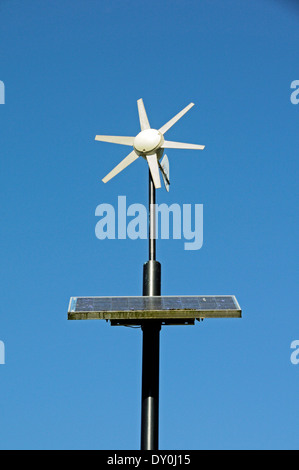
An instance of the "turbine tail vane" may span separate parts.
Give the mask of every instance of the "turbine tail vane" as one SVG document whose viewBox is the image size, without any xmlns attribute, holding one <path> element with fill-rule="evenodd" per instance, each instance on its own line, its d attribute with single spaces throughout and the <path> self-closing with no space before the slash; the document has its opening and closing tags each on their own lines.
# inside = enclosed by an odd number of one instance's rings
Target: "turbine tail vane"
<svg viewBox="0 0 299 470">
<path fill-rule="evenodd" d="M 169 161 L 167 155 L 164 155 L 164 156 L 161 162 L 159 165 L 162 175 L 165 187 L 165 188 L 169 193 L 170 185 L 170 168 Z"/>
</svg>

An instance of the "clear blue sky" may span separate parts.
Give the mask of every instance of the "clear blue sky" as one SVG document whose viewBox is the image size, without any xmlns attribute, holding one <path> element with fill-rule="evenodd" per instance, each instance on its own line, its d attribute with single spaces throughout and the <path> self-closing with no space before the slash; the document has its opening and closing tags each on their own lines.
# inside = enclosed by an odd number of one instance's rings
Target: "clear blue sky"
<svg viewBox="0 0 299 470">
<path fill-rule="evenodd" d="M 169 151 L 172 177 L 171 194 L 159 191 L 159 203 L 204 204 L 204 247 L 198 251 L 184 251 L 182 241 L 160 241 L 157 255 L 163 266 L 163 294 L 236 294 L 245 314 L 242 320 L 207 320 L 193 327 L 166 327 L 161 334 L 160 448 L 165 449 L 298 449 L 298 403 L 299 367 L 290 363 L 290 343 L 298 338 L 298 139 L 299 107 L 290 103 L 291 82 L 299 79 L 298 56 L 299 24 L 298 2 L 271 0 L 243 2 L 232 0 L 70 1 L 0 0 L 0 78 L 6 86 L 6 104 L 0 106 L 1 196 L 1 272 L 0 337 L 6 348 L 6 365 L 0 367 L 0 449 L 139 449 L 141 370 L 141 332 L 127 328 L 113 328 L 104 322 L 67 322 L 67 309 L 70 296 L 91 295 L 141 295 L 142 265 L 147 259 L 147 242 L 139 240 L 99 241 L 95 236 L 95 208 L 102 203 L 115 204 L 119 195 L 126 195 L 129 203 L 147 203 L 147 168 L 141 160 L 106 186 L 100 181 L 127 153 L 127 148 L 93 141 L 96 134 L 135 135 L 139 129 L 136 100 L 143 97 L 152 127 L 159 127 L 191 101 L 197 104 L 167 135 L 168 139 L 207 144 L 205 152 Z"/>
</svg>

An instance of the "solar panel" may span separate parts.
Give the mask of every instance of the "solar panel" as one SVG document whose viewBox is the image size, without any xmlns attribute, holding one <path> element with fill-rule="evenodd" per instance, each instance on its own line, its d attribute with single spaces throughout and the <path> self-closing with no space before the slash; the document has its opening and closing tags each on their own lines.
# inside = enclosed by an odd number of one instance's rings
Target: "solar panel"
<svg viewBox="0 0 299 470">
<path fill-rule="evenodd" d="M 170 296 L 148 297 L 72 297 L 69 304 L 68 317 L 69 320 L 86 320 L 90 319 L 117 320 L 145 320 L 150 319 L 163 320 L 217 318 L 241 318 L 242 312 L 238 303 L 234 296 Z"/>
</svg>

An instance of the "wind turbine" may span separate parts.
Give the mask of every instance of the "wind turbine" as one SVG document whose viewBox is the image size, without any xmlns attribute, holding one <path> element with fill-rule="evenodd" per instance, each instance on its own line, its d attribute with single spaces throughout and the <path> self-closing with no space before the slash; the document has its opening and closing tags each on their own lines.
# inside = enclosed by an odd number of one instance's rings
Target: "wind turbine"
<svg viewBox="0 0 299 470">
<path fill-rule="evenodd" d="M 161 171 L 165 186 L 168 192 L 170 183 L 169 178 L 169 163 L 166 154 L 162 160 L 164 149 L 192 149 L 203 150 L 206 146 L 164 140 L 165 133 L 195 105 L 191 103 L 158 130 L 151 128 L 149 122 L 142 98 L 137 101 L 141 131 L 136 137 L 122 136 L 111 136 L 97 135 L 94 140 L 130 146 L 133 146 L 133 151 L 118 164 L 103 180 L 105 184 L 140 157 L 142 157 L 147 160 L 155 188 L 161 188 L 161 182 L 159 170 Z"/>
</svg>

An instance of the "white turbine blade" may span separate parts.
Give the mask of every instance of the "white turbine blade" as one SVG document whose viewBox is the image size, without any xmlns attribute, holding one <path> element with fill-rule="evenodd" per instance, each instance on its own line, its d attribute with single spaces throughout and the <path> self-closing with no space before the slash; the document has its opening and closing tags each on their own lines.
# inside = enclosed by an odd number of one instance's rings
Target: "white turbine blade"
<svg viewBox="0 0 299 470">
<path fill-rule="evenodd" d="M 152 155 L 146 156 L 147 160 L 150 170 L 151 174 L 154 184 L 155 188 L 157 189 L 161 188 L 161 183 L 159 171 L 158 159 L 156 154 Z"/>
<path fill-rule="evenodd" d="M 195 149 L 202 150 L 206 147 L 202 145 L 184 143 L 168 141 L 164 141 L 162 148 L 175 149 Z"/>
<path fill-rule="evenodd" d="M 105 142 L 119 144 L 124 145 L 133 146 L 134 141 L 134 137 L 120 136 L 111 136 L 97 135 L 95 138 L 96 141 L 100 141 Z"/>
<path fill-rule="evenodd" d="M 159 130 L 163 135 L 180 119 L 194 106 L 194 103 L 190 103 L 190 104 L 174 117 L 162 127 Z"/>
<path fill-rule="evenodd" d="M 146 112 L 143 100 L 141 99 L 140 98 L 137 102 L 138 108 L 139 117 L 141 129 L 142 131 L 148 129 L 150 129 L 150 126 Z"/>
<path fill-rule="evenodd" d="M 122 171 L 132 163 L 140 157 L 133 151 L 118 165 L 102 180 L 105 184 Z"/>
<path fill-rule="evenodd" d="M 164 155 L 163 159 L 162 159 L 161 163 L 159 163 L 160 170 L 161 170 L 165 187 L 167 191 L 168 192 L 169 192 L 170 186 L 170 170 L 169 161 L 167 155 Z"/>
</svg>

